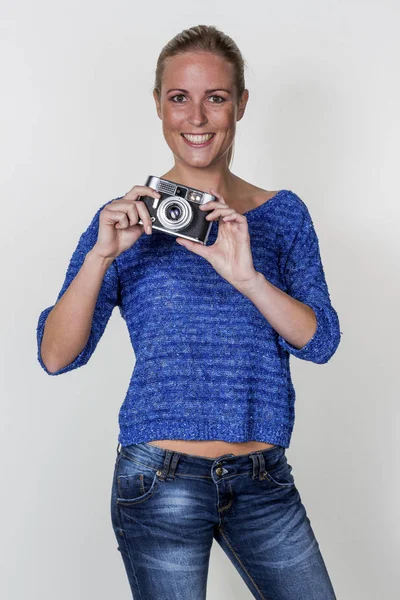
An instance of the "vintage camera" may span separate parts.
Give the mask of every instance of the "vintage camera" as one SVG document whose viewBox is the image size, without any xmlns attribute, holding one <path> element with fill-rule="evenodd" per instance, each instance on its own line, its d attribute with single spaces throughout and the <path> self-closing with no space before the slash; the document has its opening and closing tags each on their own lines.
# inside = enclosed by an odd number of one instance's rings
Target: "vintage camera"
<svg viewBox="0 0 400 600">
<path fill-rule="evenodd" d="M 145 185 L 152 188 L 160 193 L 161 197 L 157 198 L 146 196 L 140 196 L 140 200 L 146 203 L 152 222 L 152 228 L 177 237 L 182 237 L 206 245 L 212 223 L 204 218 L 210 211 L 201 211 L 198 206 L 216 200 L 216 197 L 203 191 L 150 175 L 147 179 Z M 143 224 L 139 218 L 138 224 Z"/>
</svg>

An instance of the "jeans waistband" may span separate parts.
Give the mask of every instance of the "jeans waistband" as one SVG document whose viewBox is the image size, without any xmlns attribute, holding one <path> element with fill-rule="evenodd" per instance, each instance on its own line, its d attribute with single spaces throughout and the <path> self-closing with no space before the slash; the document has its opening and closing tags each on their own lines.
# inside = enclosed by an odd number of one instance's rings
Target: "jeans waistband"
<svg viewBox="0 0 400 600">
<path fill-rule="evenodd" d="M 204 457 L 166 449 L 144 442 L 125 446 L 117 445 L 117 454 L 146 467 L 160 471 L 161 477 L 165 479 L 172 479 L 176 472 L 180 475 L 189 475 L 210 478 L 213 470 L 220 476 L 232 476 L 252 472 L 253 479 L 263 477 L 265 472 L 276 464 L 285 454 L 285 447 L 278 445 L 271 448 L 251 452 L 246 454 L 236 455 L 232 453 L 225 454 L 215 458 Z"/>
</svg>

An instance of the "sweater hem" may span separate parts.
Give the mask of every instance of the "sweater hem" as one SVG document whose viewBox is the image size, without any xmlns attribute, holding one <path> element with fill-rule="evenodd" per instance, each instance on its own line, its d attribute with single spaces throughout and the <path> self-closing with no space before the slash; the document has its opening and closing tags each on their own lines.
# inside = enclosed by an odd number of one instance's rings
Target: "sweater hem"
<svg viewBox="0 0 400 600">
<path fill-rule="evenodd" d="M 128 426 L 120 425 L 118 441 L 122 446 L 157 440 L 171 440 L 222 441 L 236 443 L 242 442 L 255 441 L 274 444 L 289 448 L 293 426 L 289 427 L 284 424 L 273 424 L 269 426 L 265 424 L 237 425 L 231 422 L 225 422 L 187 421 L 180 419 L 168 421 L 147 421 Z"/>
</svg>

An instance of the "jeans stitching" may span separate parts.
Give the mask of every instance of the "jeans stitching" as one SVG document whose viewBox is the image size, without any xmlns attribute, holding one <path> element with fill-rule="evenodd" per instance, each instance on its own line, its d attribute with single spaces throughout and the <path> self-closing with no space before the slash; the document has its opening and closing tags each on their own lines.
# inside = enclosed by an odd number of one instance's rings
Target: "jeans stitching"
<svg viewBox="0 0 400 600">
<path fill-rule="evenodd" d="M 138 593 L 139 595 L 139 599 L 137 600 L 142 600 L 143 597 L 140 591 L 139 585 L 131 555 L 129 549 L 129 544 L 128 544 L 125 536 L 125 532 L 121 529 L 122 536 L 121 534 L 121 539 L 120 543 L 124 545 L 124 548 L 129 559 L 130 567 L 131 565 L 131 570 L 135 579 Z M 117 505 L 117 510 L 119 514 L 119 508 Z M 119 520 L 121 523 L 121 520 L 119 516 Z"/>
<path fill-rule="evenodd" d="M 154 470 L 155 471 L 159 470 L 159 469 L 147 464 L 141 462 L 126 454 L 122 452 L 121 452 L 120 456 L 122 456 L 131 462 L 139 466 Z"/>
<path fill-rule="evenodd" d="M 233 496 L 232 489 L 231 485 L 229 481 L 226 481 L 227 485 L 229 488 L 230 498 L 229 502 L 225 506 L 221 507 L 218 506 L 218 512 L 220 513 L 230 508 L 230 507 L 233 503 Z"/>
<path fill-rule="evenodd" d="M 268 600 L 268 599 L 264 597 L 261 591 L 255 582 L 235 551 L 231 545 L 227 537 L 221 528 L 219 528 L 219 530 L 233 554 L 249 578 L 260 595 L 261 600 Z"/>
<path fill-rule="evenodd" d="M 146 497 L 143 499 L 141 495 L 136 499 L 123 499 L 120 494 L 116 499 L 117 505 L 121 506 L 125 506 L 129 507 L 149 500 L 153 496 L 156 491 L 158 487 L 159 480 L 157 475 L 155 475 L 152 486 L 147 492 L 145 492 Z"/>
</svg>

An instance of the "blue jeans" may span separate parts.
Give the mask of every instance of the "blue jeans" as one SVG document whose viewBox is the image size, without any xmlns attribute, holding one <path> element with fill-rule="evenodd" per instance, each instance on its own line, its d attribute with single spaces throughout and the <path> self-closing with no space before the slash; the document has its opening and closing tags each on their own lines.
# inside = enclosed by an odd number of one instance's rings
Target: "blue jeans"
<svg viewBox="0 0 400 600">
<path fill-rule="evenodd" d="M 134 600 L 205 600 L 211 546 L 214 538 L 229 558 L 255 598 L 265 600 L 337 600 L 320 550 L 285 454 L 285 448 L 281 446 L 241 455 L 226 454 L 214 459 L 168 450 L 144 442 L 125 446 L 118 444 L 111 495 L 111 520 Z"/>
</svg>

